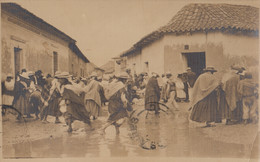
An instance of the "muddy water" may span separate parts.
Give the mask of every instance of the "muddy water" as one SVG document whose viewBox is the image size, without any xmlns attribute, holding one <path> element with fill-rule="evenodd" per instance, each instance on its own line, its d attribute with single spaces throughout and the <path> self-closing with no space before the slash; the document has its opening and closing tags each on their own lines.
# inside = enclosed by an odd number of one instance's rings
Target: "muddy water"
<svg viewBox="0 0 260 162">
<path fill-rule="evenodd" d="M 129 157 L 133 156 L 146 157 L 164 156 L 169 157 L 199 157 L 236 158 L 256 158 L 258 153 L 257 140 L 255 145 L 245 145 L 219 142 L 214 140 L 203 133 L 202 129 L 208 129 L 199 127 L 191 128 L 189 122 L 188 117 L 188 113 L 182 112 L 175 112 L 177 113 L 167 115 L 163 113 L 158 117 L 153 114 L 149 114 L 147 119 L 145 119 L 146 112 L 139 116 L 139 121 L 135 126 L 135 128 L 126 123 L 120 128 L 120 135 L 116 135 L 113 127 L 108 128 L 105 135 L 100 135 L 98 130 L 93 131 L 77 130 L 70 134 L 65 131 L 63 136 L 58 138 L 52 138 L 12 145 L 4 147 L 4 155 L 6 158 L 19 157 L 43 157 L 47 158 L 64 157 Z M 100 128 L 104 124 L 107 117 L 103 116 L 93 123 L 94 127 Z M 154 144 L 154 149 L 149 150 L 152 141 Z"/>
</svg>

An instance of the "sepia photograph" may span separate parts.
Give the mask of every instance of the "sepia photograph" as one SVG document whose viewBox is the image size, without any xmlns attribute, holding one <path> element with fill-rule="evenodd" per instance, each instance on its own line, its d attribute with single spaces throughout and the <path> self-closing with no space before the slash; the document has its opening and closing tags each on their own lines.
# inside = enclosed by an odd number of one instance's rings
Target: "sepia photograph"
<svg viewBox="0 0 260 162">
<path fill-rule="evenodd" d="M 259 136 L 260 131 L 259 116 L 259 12 L 260 0 L 33 0 L 0 0 L 1 8 L 1 55 L 0 59 L 1 93 L 0 97 L 1 123 L 0 161 L 160 161 L 228 161 L 255 162 L 260 161 Z"/>
</svg>

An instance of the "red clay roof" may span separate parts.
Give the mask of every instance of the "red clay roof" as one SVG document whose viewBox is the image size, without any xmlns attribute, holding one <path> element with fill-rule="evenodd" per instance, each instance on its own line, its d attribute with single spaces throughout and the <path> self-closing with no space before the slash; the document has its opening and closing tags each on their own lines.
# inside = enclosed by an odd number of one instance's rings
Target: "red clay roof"
<svg viewBox="0 0 260 162">
<path fill-rule="evenodd" d="M 259 8 L 254 7 L 250 6 L 241 5 L 221 4 L 190 4 L 185 6 L 170 20 L 168 24 L 151 33 L 144 37 L 139 41 L 132 47 L 120 56 L 125 56 L 133 53 L 136 49 L 141 48 L 146 45 L 162 37 L 166 34 L 170 33 L 174 33 L 179 34 L 187 32 L 207 31 L 224 30 L 233 30 L 255 32 L 258 36 L 259 26 Z"/>
</svg>

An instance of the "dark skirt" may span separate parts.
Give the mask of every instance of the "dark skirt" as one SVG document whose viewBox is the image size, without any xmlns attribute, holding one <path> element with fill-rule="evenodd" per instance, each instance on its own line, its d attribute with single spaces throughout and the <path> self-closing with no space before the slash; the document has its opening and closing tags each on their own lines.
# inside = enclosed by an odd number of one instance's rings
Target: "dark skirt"
<svg viewBox="0 0 260 162">
<path fill-rule="evenodd" d="M 70 102 L 67 106 L 67 110 L 65 114 L 64 115 L 66 121 L 69 120 L 70 120 L 71 122 L 75 120 L 84 121 L 82 122 L 89 124 L 90 126 L 90 121 L 89 114 L 90 116 L 89 112 L 87 112 L 86 108 L 80 104 L 74 103 L 75 102 Z"/>
<path fill-rule="evenodd" d="M 57 117 L 62 115 L 61 111 L 60 110 L 59 104 L 61 99 L 60 97 L 58 98 L 58 97 L 49 102 L 49 106 L 48 109 L 49 107 L 48 111 L 48 115 L 54 116 Z"/>
<path fill-rule="evenodd" d="M 37 91 L 34 91 L 30 96 L 30 101 L 29 99 L 30 107 L 30 113 L 39 113 L 39 107 L 43 106 L 43 104 L 41 100 L 41 92 Z"/>
<path fill-rule="evenodd" d="M 243 108 L 242 101 L 238 101 L 237 104 L 237 105 L 236 109 L 232 111 L 231 118 L 232 120 L 241 121 L 242 120 L 243 112 Z"/>
<path fill-rule="evenodd" d="M 86 100 L 86 105 L 85 103 L 87 111 L 90 113 L 90 116 L 98 117 L 100 114 L 100 106 L 98 104 L 97 105 L 95 101 L 91 100 Z"/>
<path fill-rule="evenodd" d="M 155 96 L 148 96 L 150 97 L 146 97 L 145 100 L 145 109 L 150 111 L 154 111 L 157 110 L 158 112 L 159 108 L 159 102 L 158 104 L 159 101 L 157 97 Z"/>
<path fill-rule="evenodd" d="M 197 122 L 215 122 L 217 118 L 217 96 L 216 91 L 213 91 L 206 97 L 202 100 L 195 104 L 192 110 L 191 114 L 190 119 Z"/>
<path fill-rule="evenodd" d="M 23 115 L 29 115 L 30 113 L 29 98 L 30 95 L 29 92 L 27 92 L 23 95 L 20 95 L 14 104 L 14 107 Z"/>
<path fill-rule="evenodd" d="M 55 95 L 54 93 L 53 96 L 49 102 L 48 111 L 48 115 L 54 116 L 57 117 L 62 115 L 62 113 L 61 113 L 59 105 L 61 100 L 61 96 L 55 91 L 54 90 Z"/>
<path fill-rule="evenodd" d="M 128 117 L 128 114 L 125 108 L 119 108 L 121 109 L 117 109 L 119 110 L 111 114 L 110 115 L 108 119 L 108 122 L 115 122 L 120 119 L 126 117 Z"/>
<path fill-rule="evenodd" d="M 222 90 L 221 89 L 220 95 L 219 110 L 221 111 L 221 115 L 222 119 L 228 119 L 240 121 L 242 118 L 242 105 L 241 101 L 240 101 L 236 103 L 237 106 L 232 112 L 228 105 L 226 100 L 224 91 Z"/>
</svg>

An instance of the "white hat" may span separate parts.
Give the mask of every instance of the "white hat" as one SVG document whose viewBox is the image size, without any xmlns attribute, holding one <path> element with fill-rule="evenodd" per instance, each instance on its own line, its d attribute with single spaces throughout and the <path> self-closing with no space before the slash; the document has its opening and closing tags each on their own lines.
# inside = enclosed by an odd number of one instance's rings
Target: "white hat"
<svg viewBox="0 0 260 162">
<path fill-rule="evenodd" d="M 154 72 L 151 73 L 151 74 L 156 77 L 157 76 L 159 76 L 158 73 Z"/>
<path fill-rule="evenodd" d="M 54 77 L 56 77 L 62 73 L 60 71 L 56 71 Z"/>
<path fill-rule="evenodd" d="M 247 72 L 245 71 L 244 71 L 240 73 L 237 73 L 242 76 L 245 76 Z"/>
<path fill-rule="evenodd" d="M 34 74 L 34 72 L 33 71 L 29 71 L 28 74 L 28 76 L 33 76 Z"/>
<path fill-rule="evenodd" d="M 97 77 L 97 73 L 96 72 L 92 72 L 90 76 L 91 77 Z"/>
<path fill-rule="evenodd" d="M 27 72 L 22 72 L 24 73 L 20 74 L 20 76 L 26 79 L 30 79 Z"/>
<path fill-rule="evenodd" d="M 84 81 L 88 80 L 84 77 L 80 79 L 83 81 Z"/>
<path fill-rule="evenodd" d="M 120 74 L 116 76 L 117 78 L 128 79 L 129 77 L 127 73 L 125 72 L 121 72 Z"/>
<path fill-rule="evenodd" d="M 62 79 L 66 79 L 70 77 L 70 74 L 67 72 L 61 72 L 60 74 L 56 76 L 57 78 Z"/>
</svg>

